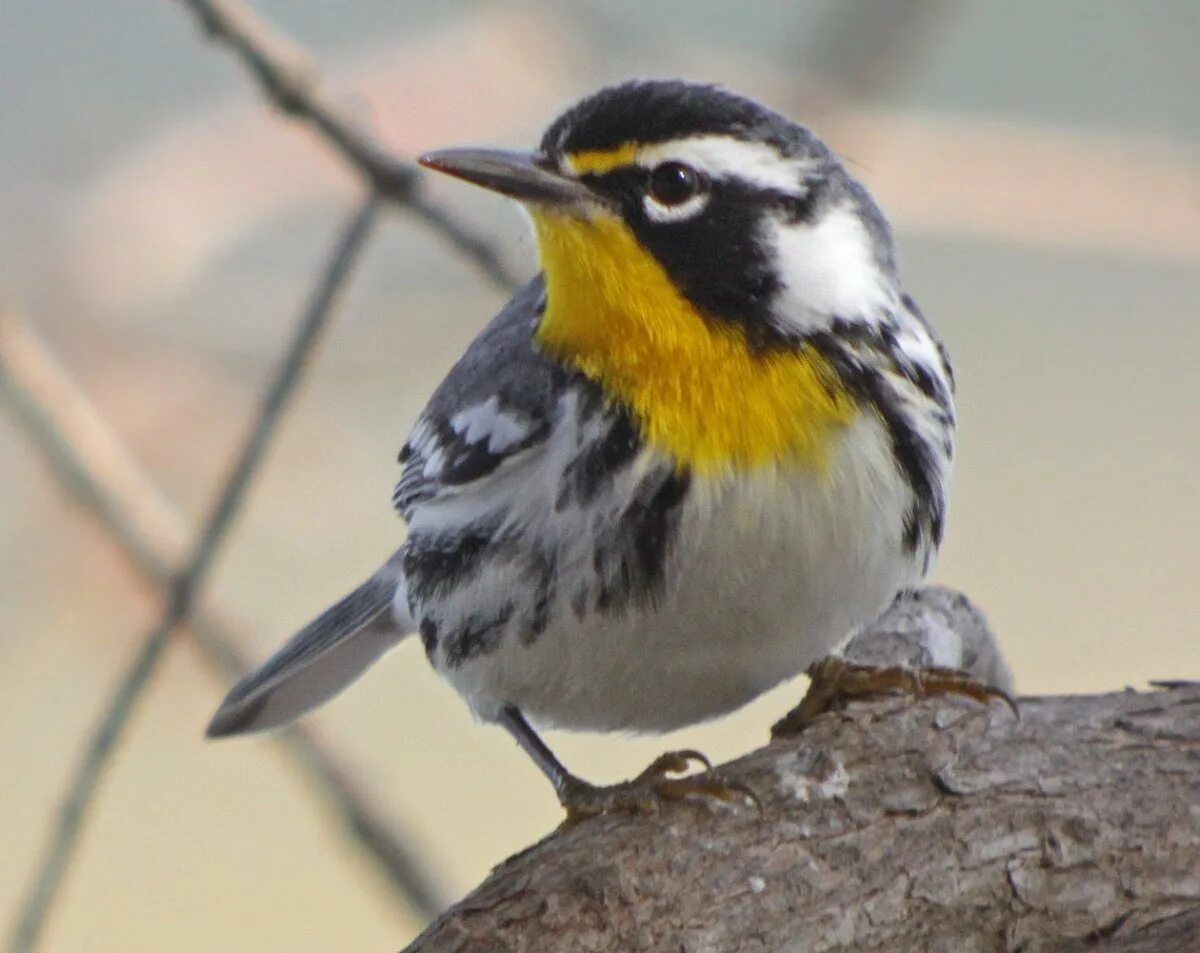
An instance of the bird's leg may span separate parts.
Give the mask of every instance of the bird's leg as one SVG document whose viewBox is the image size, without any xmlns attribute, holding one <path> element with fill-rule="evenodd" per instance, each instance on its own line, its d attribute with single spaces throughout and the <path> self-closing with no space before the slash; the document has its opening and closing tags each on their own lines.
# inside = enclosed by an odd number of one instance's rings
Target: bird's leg
<svg viewBox="0 0 1200 953">
<path fill-rule="evenodd" d="M 514 706 L 507 706 L 501 711 L 499 722 L 515 739 L 551 782 L 570 822 L 601 814 L 617 812 L 648 814 L 656 812 L 665 801 L 681 800 L 690 794 L 727 802 L 750 800 L 758 805 L 758 798 L 748 787 L 722 779 L 714 772 L 710 761 L 698 751 L 684 750 L 664 753 L 642 772 L 631 780 L 608 786 L 593 785 L 572 774 L 555 756 Z M 704 767 L 703 773 L 680 777 L 694 763 Z"/>
<path fill-rule="evenodd" d="M 955 695 L 972 699 L 985 705 L 996 699 L 1003 701 L 1018 715 L 1017 703 L 1006 691 L 983 683 L 960 670 L 944 668 L 915 668 L 901 665 L 880 667 L 857 664 L 836 656 L 828 656 L 808 668 L 811 684 L 801 703 L 771 728 L 772 738 L 800 733 L 817 717 L 854 698 L 889 693 L 906 693 L 918 698 L 942 695 Z"/>
</svg>

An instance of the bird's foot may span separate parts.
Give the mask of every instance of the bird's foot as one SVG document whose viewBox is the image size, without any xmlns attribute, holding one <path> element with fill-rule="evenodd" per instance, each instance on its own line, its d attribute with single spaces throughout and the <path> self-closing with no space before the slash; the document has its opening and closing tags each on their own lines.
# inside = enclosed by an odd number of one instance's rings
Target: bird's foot
<svg viewBox="0 0 1200 953">
<path fill-rule="evenodd" d="M 954 695 L 969 698 L 985 705 L 997 699 L 1003 702 L 1019 717 L 1016 700 L 1004 690 L 983 683 L 958 670 L 943 668 L 913 668 L 906 666 L 891 666 L 879 667 L 856 664 L 836 656 L 829 656 L 810 666 L 808 671 L 811 681 L 808 691 L 798 706 L 771 727 L 772 738 L 796 734 L 802 731 L 819 716 L 840 706 L 851 699 L 885 693 L 906 693 L 918 698 L 945 695 Z"/>
<path fill-rule="evenodd" d="M 758 797 L 748 786 L 725 779 L 715 772 L 711 763 L 702 753 L 691 749 L 664 753 L 634 779 L 607 786 L 594 786 L 570 774 L 559 791 L 560 802 L 566 811 L 568 824 L 601 814 L 616 813 L 652 814 L 657 812 L 665 802 L 682 800 L 691 795 L 718 800 L 727 803 L 748 800 L 761 807 Z M 694 763 L 703 767 L 703 772 L 682 776 Z"/>
</svg>

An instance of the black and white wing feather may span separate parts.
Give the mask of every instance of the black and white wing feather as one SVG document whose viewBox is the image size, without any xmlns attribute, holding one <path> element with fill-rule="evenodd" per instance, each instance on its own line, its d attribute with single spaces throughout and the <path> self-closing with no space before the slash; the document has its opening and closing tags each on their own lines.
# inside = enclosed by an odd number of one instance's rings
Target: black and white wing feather
<svg viewBox="0 0 1200 953">
<path fill-rule="evenodd" d="M 507 462 L 547 440 L 569 372 L 534 349 L 531 342 L 545 303 L 544 284 L 539 276 L 524 286 L 475 340 L 431 398 L 399 455 L 404 469 L 393 495 L 393 504 L 410 524 L 415 506 L 483 480 Z"/>
</svg>

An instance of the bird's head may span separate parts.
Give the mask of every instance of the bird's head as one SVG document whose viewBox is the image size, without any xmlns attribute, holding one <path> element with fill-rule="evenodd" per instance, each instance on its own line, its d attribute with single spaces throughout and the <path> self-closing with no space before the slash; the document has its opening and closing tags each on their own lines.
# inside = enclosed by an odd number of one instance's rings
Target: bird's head
<svg viewBox="0 0 1200 953">
<path fill-rule="evenodd" d="M 613 295 L 637 310 L 661 310 L 674 294 L 706 320 L 738 328 L 753 345 L 767 347 L 826 329 L 836 320 L 870 322 L 876 312 L 893 305 L 898 293 L 892 242 L 887 223 L 866 191 L 811 131 L 768 108 L 718 87 L 674 81 L 637 81 L 601 90 L 567 110 L 550 125 L 536 151 L 526 153 L 479 149 L 449 149 L 423 155 L 421 164 L 515 198 L 525 205 L 533 219 L 550 298 Z"/>
</svg>

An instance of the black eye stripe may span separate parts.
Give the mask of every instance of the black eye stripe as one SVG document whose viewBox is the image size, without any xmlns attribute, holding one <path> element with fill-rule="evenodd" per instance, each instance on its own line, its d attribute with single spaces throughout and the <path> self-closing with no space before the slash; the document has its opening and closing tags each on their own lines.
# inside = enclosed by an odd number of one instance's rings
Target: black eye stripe
<svg viewBox="0 0 1200 953">
<path fill-rule="evenodd" d="M 602 192 L 634 192 L 651 194 L 664 204 L 677 204 L 687 198 L 674 201 L 664 201 L 669 196 L 656 194 L 659 189 L 666 194 L 672 187 L 687 183 L 690 193 L 687 197 L 700 191 L 709 189 L 713 183 L 706 174 L 683 163 L 668 161 L 649 168 L 639 165 L 625 165 L 601 173 L 589 172 L 579 176 L 581 181 Z"/>
<path fill-rule="evenodd" d="M 707 173 L 696 170 L 702 184 L 702 190 L 710 195 L 712 200 L 708 207 L 711 213 L 724 217 L 731 207 L 756 207 L 761 211 L 783 216 L 785 221 L 796 223 L 811 221 L 825 191 L 823 180 L 810 177 L 805 183 L 805 193 L 797 194 L 740 180 L 736 177 L 710 177 Z M 648 181 L 654 170 L 640 165 L 627 165 L 600 172 L 582 173 L 580 180 L 601 194 L 617 202 L 628 221 L 644 217 L 643 198 L 649 193 Z M 670 207 L 669 203 L 658 200 L 662 205 Z"/>
</svg>

